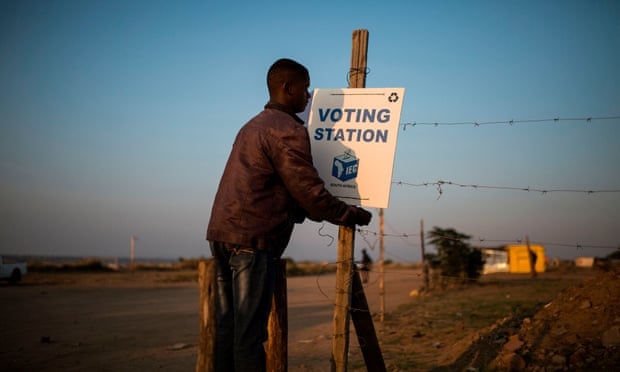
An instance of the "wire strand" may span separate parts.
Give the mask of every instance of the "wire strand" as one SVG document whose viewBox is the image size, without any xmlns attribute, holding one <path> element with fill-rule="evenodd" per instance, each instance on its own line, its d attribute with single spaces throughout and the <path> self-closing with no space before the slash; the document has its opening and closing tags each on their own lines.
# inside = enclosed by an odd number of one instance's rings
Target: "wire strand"
<svg viewBox="0 0 620 372">
<path fill-rule="evenodd" d="M 449 122 L 410 122 L 400 123 L 404 131 L 409 126 L 413 127 L 418 126 L 460 126 L 464 125 L 477 127 L 485 125 L 509 125 L 511 126 L 515 124 L 536 124 L 550 122 L 558 123 L 564 121 L 582 121 L 589 123 L 595 121 L 620 119 L 620 116 L 590 116 L 588 117 L 569 117 L 565 118 L 559 117 L 552 118 L 532 119 L 514 120 L 482 121 L 483 122 L 473 121 Z"/>
<path fill-rule="evenodd" d="M 518 191 L 535 192 L 543 194 L 554 193 L 580 193 L 587 194 L 610 193 L 619 193 L 620 189 L 598 189 L 600 190 L 588 189 L 560 188 L 554 189 L 546 189 L 527 186 L 528 187 L 502 186 L 468 184 L 463 184 L 451 181 L 438 180 L 434 182 L 413 183 L 400 181 L 392 181 L 392 184 L 400 186 L 423 187 L 435 186 L 437 190 L 440 198 L 444 193 L 443 186 L 446 185 L 464 188 L 481 189 L 490 189 L 501 190 Z"/>
<path fill-rule="evenodd" d="M 586 248 L 609 249 L 620 249 L 620 244 L 615 246 L 577 243 L 563 243 L 539 241 L 531 241 L 530 244 L 535 244 L 549 246 L 565 247 L 581 249 Z M 513 238 L 515 239 L 489 239 L 482 237 L 477 237 L 466 239 L 455 238 L 452 236 L 435 235 L 426 237 L 424 241 L 429 241 L 435 238 L 442 238 L 452 240 L 472 240 L 477 241 L 480 243 L 511 243 L 522 244 L 526 239 Z M 364 230 L 358 228 L 357 231 L 361 234 L 367 234 L 378 236 L 404 238 L 413 237 L 419 237 L 421 234 L 389 234 L 377 232 L 376 231 Z"/>
</svg>

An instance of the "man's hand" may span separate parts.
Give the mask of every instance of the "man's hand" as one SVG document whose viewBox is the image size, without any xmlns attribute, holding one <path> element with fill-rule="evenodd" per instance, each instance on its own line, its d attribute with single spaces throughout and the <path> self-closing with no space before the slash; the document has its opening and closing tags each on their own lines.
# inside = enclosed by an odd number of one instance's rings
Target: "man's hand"
<svg viewBox="0 0 620 372">
<path fill-rule="evenodd" d="M 347 219 L 347 226 L 363 225 L 367 225 L 371 222 L 372 214 L 366 210 L 362 208 L 354 206 L 350 206 L 350 213 Z"/>
</svg>

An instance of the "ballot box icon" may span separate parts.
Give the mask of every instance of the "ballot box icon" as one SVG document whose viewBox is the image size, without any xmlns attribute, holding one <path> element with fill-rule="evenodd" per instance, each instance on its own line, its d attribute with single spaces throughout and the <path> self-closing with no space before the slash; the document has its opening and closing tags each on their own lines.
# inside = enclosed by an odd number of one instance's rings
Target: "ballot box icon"
<svg viewBox="0 0 620 372">
<path fill-rule="evenodd" d="M 358 173 L 359 159 L 349 153 L 345 152 L 344 154 L 334 157 L 333 161 L 332 170 L 332 176 L 338 179 L 343 182 L 356 178 Z"/>
</svg>

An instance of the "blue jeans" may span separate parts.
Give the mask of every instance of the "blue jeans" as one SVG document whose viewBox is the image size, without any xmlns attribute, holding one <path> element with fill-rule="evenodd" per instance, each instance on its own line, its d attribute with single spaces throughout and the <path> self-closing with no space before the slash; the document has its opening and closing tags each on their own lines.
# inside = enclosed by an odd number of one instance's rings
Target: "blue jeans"
<svg viewBox="0 0 620 372">
<path fill-rule="evenodd" d="M 242 371 L 266 371 L 265 353 L 263 344 L 267 339 L 267 325 L 275 284 L 275 267 L 273 255 L 267 251 L 244 249 L 238 246 L 219 242 L 209 242 L 214 259 L 216 271 L 216 298 L 217 330 L 215 350 L 215 370 L 223 372 Z"/>
</svg>

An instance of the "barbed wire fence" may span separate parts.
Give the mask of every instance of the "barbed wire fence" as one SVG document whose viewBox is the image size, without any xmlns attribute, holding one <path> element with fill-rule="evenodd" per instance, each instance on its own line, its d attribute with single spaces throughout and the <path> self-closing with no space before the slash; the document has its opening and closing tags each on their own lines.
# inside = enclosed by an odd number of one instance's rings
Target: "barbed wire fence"
<svg viewBox="0 0 620 372">
<path fill-rule="evenodd" d="M 412 264 L 400 267 L 396 266 L 390 269 L 385 269 L 383 273 L 386 277 L 390 277 L 394 280 L 400 280 L 404 279 L 411 282 L 411 290 L 414 291 L 422 286 L 423 274 L 420 267 Z M 321 279 L 328 273 L 334 272 L 326 269 L 329 267 L 335 267 L 341 262 L 335 261 L 331 262 L 322 263 L 319 273 L 315 275 L 316 286 L 321 295 L 327 301 L 335 306 L 340 306 L 336 302 L 330 290 L 325 289 L 323 284 L 321 284 Z M 433 279 L 435 286 L 439 285 L 438 281 L 445 280 L 450 280 L 454 283 L 459 283 L 465 285 L 469 284 L 480 283 L 481 278 L 471 278 L 464 276 L 447 275 L 438 270 L 433 270 Z M 381 271 L 374 269 L 374 263 L 368 270 L 373 279 L 364 284 L 364 287 L 370 287 L 377 286 L 379 280 L 380 272 Z M 350 311 L 372 311 L 372 310 L 350 307 Z M 504 296 L 503 290 L 497 287 L 498 295 Z M 355 275 L 359 268 L 351 272 L 351 275 Z M 329 284 L 331 289 L 331 281 Z"/>
<path fill-rule="evenodd" d="M 549 188 L 530 186 L 494 185 L 484 184 L 470 184 L 440 179 L 436 181 L 414 183 L 401 180 L 393 180 L 392 185 L 402 187 L 416 187 L 435 188 L 438 194 L 438 200 L 449 187 L 473 190 L 490 190 L 523 192 L 542 195 L 562 193 L 571 194 L 581 194 L 587 196 L 598 194 L 615 194 L 620 193 L 620 187 L 600 188 L 581 188 L 571 187 Z M 429 122 L 404 122 L 399 125 L 404 132 L 409 127 L 413 128 L 423 126 L 441 127 L 468 126 L 474 127 L 491 126 L 499 126 L 534 125 L 582 122 L 586 124 L 620 119 L 620 115 L 613 116 L 553 117 L 530 119 L 518 119 L 483 121 Z M 391 233 L 379 232 L 367 229 L 357 228 L 356 231 L 366 246 L 373 251 L 381 237 L 398 239 L 412 247 L 420 247 L 421 233 L 414 233 L 400 232 L 388 225 L 392 231 Z M 609 250 L 614 249 L 620 250 L 620 245 L 603 245 L 580 242 L 570 243 L 566 242 L 538 241 L 533 240 L 531 244 L 575 249 L 580 250 L 588 248 Z M 518 238 L 490 239 L 485 237 L 474 237 L 467 240 L 480 244 L 491 243 L 496 245 L 523 244 L 526 239 Z M 387 276 L 401 275 L 409 276 L 413 279 L 421 279 L 422 271 L 405 272 L 401 271 L 386 270 L 382 273 Z M 403 263 L 415 263 L 415 261 L 401 256 L 393 252 L 389 249 L 385 249 L 385 254 Z M 323 231 L 324 224 L 319 230 L 320 237 L 329 239 L 328 245 L 334 244 L 335 237 Z M 466 280 L 476 281 L 479 279 L 457 278 L 435 273 L 441 279 Z M 321 273 L 317 277 L 317 286 L 324 297 L 329 298 L 320 286 L 319 280 Z M 461 240 L 450 236 L 435 236 L 433 238 Z M 373 269 L 368 270 L 374 274 L 376 282 L 379 273 Z M 335 265 L 339 262 L 332 262 L 325 265 Z M 424 242 L 430 242 L 431 238 L 425 238 Z M 363 72 L 369 74 L 369 69 Z M 350 309 L 354 311 L 361 311 L 358 309 Z"/>
<path fill-rule="evenodd" d="M 508 120 L 484 121 L 470 121 L 448 122 L 408 122 L 400 123 L 400 125 L 405 131 L 407 127 L 426 126 L 432 126 L 436 127 L 443 126 L 470 126 L 477 127 L 491 125 L 507 125 L 512 126 L 516 124 L 539 124 L 553 122 L 551 123 L 570 122 L 578 121 L 587 123 L 591 123 L 595 121 L 613 120 L 620 119 L 620 116 L 588 116 L 586 117 L 556 117 L 552 118 L 530 119 L 516 120 L 512 119 Z"/>
<path fill-rule="evenodd" d="M 367 248 L 374 250 L 380 237 L 397 238 L 401 240 L 411 247 L 419 247 L 420 233 L 383 233 L 368 229 L 356 228 L 356 231 L 364 242 Z M 620 250 L 620 244 L 616 245 L 603 245 L 580 242 L 569 243 L 565 242 L 539 241 L 533 239 L 530 244 L 540 245 L 549 247 L 572 248 L 579 250 L 588 249 Z M 519 244 L 525 244 L 525 238 L 515 238 L 491 239 L 479 236 L 466 239 L 480 244 L 491 243 L 496 245 Z M 318 235 L 329 240 L 326 246 L 331 246 L 336 239 L 335 237 L 328 233 L 322 232 L 324 225 L 323 223 L 318 231 Z M 404 263 L 416 261 L 398 255 L 386 248 L 386 254 Z M 451 236 L 443 235 L 437 235 L 434 237 L 451 240 L 462 240 Z M 425 241 L 430 242 L 431 238 L 426 238 Z M 371 237 L 374 238 L 371 242 Z"/>
<path fill-rule="evenodd" d="M 392 185 L 414 187 L 434 187 L 438 193 L 440 199 L 446 187 L 455 187 L 476 190 L 486 190 L 519 191 L 544 195 L 552 193 L 567 193 L 588 195 L 599 194 L 611 194 L 620 192 L 620 188 L 589 189 L 571 188 L 545 188 L 525 186 L 505 186 L 474 184 L 467 184 L 450 181 L 440 180 L 431 182 L 414 183 L 402 181 L 393 181 Z M 523 124 L 539 124 L 569 122 L 583 122 L 587 124 L 600 121 L 620 119 L 620 116 L 586 116 L 584 117 L 558 117 L 537 119 L 482 121 L 439 122 L 406 122 L 400 124 L 404 132 L 408 127 L 429 126 L 468 126 L 477 127 L 495 125 L 504 125 L 511 126 Z M 367 247 L 373 250 L 380 238 L 388 238 L 399 239 L 409 246 L 420 247 L 421 233 L 402 233 L 390 226 L 392 233 L 379 232 L 367 229 L 356 228 L 356 231 Z M 589 248 L 598 249 L 620 249 L 620 244 L 615 246 L 591 244 L 580 242 L 572 243 L 544 241 L 530 241 L 531 244 L 579 249 Z M 407 271 L 386 269 L 381 273 L 371 267 L 369 271 L 373 274 L 374 280 L 369 282 L 369 286 L 377 285 L 379 274 L 390 276 L 402 276 L 412 280 L 422 280 L 422 270 L 416 270 Z M 520 238 L 496 239 L 490 239 L 483 237 L 467 239 L 481 243 L 506 244 L 523 244 L 525 240 Z M 329 262 L 323 264 L 321 272 L 316 275 L 316 285 L 321 294 L 335 306 L 340 306 L 322 289 L 319 279 L 323 276 L 325 267 L 339 265 L 339 262 Z M 443 275 L 436 271 L 434 275 L 442 279 L 477 282 L 479 279 Z M 321 225 L 318 235 L 329 241 L 328 246 L 334 243 L 335 237 L 323 231 L 324 225 Z M 386 249 L 386 254 L 397 259 L 401 262 L 416 263 L 412 260 L 408 260 Z M 506 293 L 502 286 L 497 286 L 497 296 L 505 297 Z M 433 238 L 460 240 L 451 236 L 440 236 L 434 235 Z M 370 311 L 366 309 L 348 308 L 352 311 Z M 354 71 L 367 74 L 371 71 L 368 68 L 364 71 Z M 423 240 L 430 241 L 430 237 Z M 434 320 L 432 314 L 429 319 Z M 352 275 L 358 274 L 353 271 Z"/>
<path fill-rule="evenodd" d="M 543 195 L 554 193 L 564 193 L 590 195 L 597 194 L 615 194 L 620 193 L 620 188 L 616 187 L 600 189 L 588 189 L 567 187 L 555 188 L 547 188 L 526 186 L 474 184 L 469 184 L 445 180 L 415 183 L 399 180 L 394 180 L 391 185 L 406 187 L 430 187 L 435 188 L 438 194 L 437 200 L 443 195 L 447 187 L 476 190 L 518 191 Z M 620 119 L 620 115 L 607 116 L 559 117 L 529 119 L 519 119 L 484 121 L 428 122 L 404 122 L 399 124 L 405 131 L 408 127 L 425 126 L 468 126 L 477 127 L 491 125 L 506 125 L 511 126 L 519 124 L 539 124 L 569 122 L 579 122 L 590 123 Z M 531 243 L 549 246 L 582 249 L 586 248 L 605 249 L 620 249 L 620 244 L 615 246 L 591 244 L 578 242 L 574 243 L 540 241 Z M 412 237 L 420 238 L 418 233 L 380 233 L 368 230 L 358 229 L 359 233 L 367 243 L 368 235 L 388 237 L 396 237 L 404 241 L 411 246 L 417 244 L 410 241 Z M 473 239 L 481 243 L 516 244 L 521 244 L 525 240 L 518 238 L 514 239 L 488 239 L 480 237 Z"/>
<path fill-rule="evenodd" d="M 543 195 L 551 193 L 574 193 L 589 194 L 612 193 L 620 193 L 620 188 L 616 189 L 588 189 L 566 188 L 551 188 L 547 189 L 527 186 L 526 187 L 516 186 L 500 186 L 476 184 L 464 184 L 451 181 L 437 180 L 439 181 L 430 182 L 414 183 L 402 181 L 392 181 L 393 185 L 401 186 L 420 187 L 435 187 L 439 195 L 438 198 L 442 196 L 444 192 L 444 186 L 452 186 L 462 188 L 466 188 L 478 190 L 481 189 L 497 190 L 514 191 L 522 191 L 535 193 L 539 193 Z"/>
</svg>

